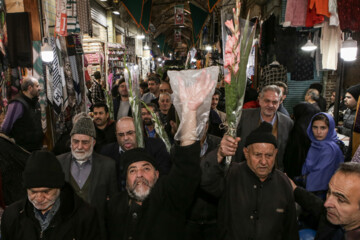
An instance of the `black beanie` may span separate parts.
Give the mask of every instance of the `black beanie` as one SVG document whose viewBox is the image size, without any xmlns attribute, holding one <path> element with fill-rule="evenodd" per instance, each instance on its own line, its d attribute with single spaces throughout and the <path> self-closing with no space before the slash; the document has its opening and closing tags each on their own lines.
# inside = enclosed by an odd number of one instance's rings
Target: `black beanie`
<svg viewBox="0 0 360 240">
<path fill-rule="evenodd" d="M 123 152 L 122 158 L 124 162 L 124 170 L 127 172 L 129 166 L 133 163 L 141 161 L 146 161 L 153 165 L 154 168 L 157 169 L 157 165 L 155 160 L 145 149 L 141 148 L 135 148 L 130 150 L 129 150 L 124 153 Z"/>
<path fill-rule="evenodd" d="M 31 188 L 39 188 L 43 187 L 52 188 L 60 188 L 64 185 L 64 181 L 65 177 L 61 166 L 59 162 L 53 153 L 46 151 L 34 151 L 30 156 L 27 161 L 24 172 L 23 173 L 23 177 L 24 187 L 28 189 Z"/>
<path fill-rule="evenodd" d="M 356 84 L 358 85 L 355 85 L 347 89 L 346 92 L 350 93 L 354 98 L 357 102 L 360 94 L 360 84 Z"/>
<path fill-rule="evenodd" d="M 259 127 L 252 131 L 247 137 L 245 143 L 245 147 L 255 143 L 268 143 L 273 144 L 277 149 L 277 142 L 275 137 L 272 133 L 272 126 L 271 124 L 264 121 L 264 122 L 261 123 Z"/>
</svg>

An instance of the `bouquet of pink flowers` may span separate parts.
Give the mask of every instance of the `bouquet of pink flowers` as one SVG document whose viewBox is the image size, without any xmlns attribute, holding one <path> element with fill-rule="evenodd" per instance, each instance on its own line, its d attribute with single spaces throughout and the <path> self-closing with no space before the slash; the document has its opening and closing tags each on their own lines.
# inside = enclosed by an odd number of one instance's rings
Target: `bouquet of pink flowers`
<svg viewBox="0 0 360 240">
<path fill-rule="evenodd" d="M 249 37 L 247 37 L 249 26 L 249 14 L 247 17 L 243 33 L 240 34 L 239 18 L 241 5 L 240 0 L 236 0 L 236 8 L 233 9 L 234 20 L 229 20 L 225 22 L 226 27 L 231 31 L 232 35 L 228 35 L 227 38 L 225 48 L 225 55 L 224 68 L 228 70 L 227 74 L 225 76 L 225 103 L 228 128 L 226 134 L 236 138 L 236 132 L 241 116 L 247 80 L 246 77 L 246 70 L 249 56 L 252 46 L 253 39 L 255 34 L 256 24 L 255 24 L 250 33 Z M 228 167 L 231 162 L 231 155 L 226 158 L 226 166 Z"/>
</svg>

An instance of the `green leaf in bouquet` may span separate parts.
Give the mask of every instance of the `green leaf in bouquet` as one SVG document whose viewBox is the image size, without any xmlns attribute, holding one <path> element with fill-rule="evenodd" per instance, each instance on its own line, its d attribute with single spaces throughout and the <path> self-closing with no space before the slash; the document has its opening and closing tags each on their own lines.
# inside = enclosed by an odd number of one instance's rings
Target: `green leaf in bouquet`
<svg viewBox="0 0 360 240">
<path fill-rule="evenodd" d="M 141 148 L 144 148 L 143 130 L 142 125 L 142 119 L 140 113 L 140 101 L 138 97 L 133 91 L 131 73 L 129 69 L 128 68 L 126 61 L 126 54 L 124 54 L 124 65 L 129 77 L 128 82 L 129 88 L 128 86 L 129 97 L 129 101 L 132 111 L 132 115 L 134 120 L 135 130 L 136 132 L 137 146 Z"/>
</svg>

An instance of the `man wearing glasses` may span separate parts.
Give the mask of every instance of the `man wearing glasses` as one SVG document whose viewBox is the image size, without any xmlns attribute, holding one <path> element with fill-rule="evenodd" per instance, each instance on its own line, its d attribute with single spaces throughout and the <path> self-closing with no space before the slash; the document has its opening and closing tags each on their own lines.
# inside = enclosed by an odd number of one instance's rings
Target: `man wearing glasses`
<svg viewBox="0 0 360 240">
<path fill-rule="evenodd" d="M 96 142 L 96 132 L 93 122 L 91 118 L 80 113 L 83 116 L 80 116 L 74 125 L 70 134 L 71 138 L 71 152 L 70 152 L 57 156 L 60 163 L 65 174 L 65 181 L 69 182 L 78 196 L 79 196 L 91 205 L 97 209 L 100 220 L 100 224 L 102 232 L 102 238 L 105 238 L 104 223 L 104 213 L 107 200 L 117 192 L 117 188 L 115 164 L 114 160 L 98 154 L 93 151 L 94 146 Z"/>
<path fill-rule="evenodd" d="M 116 134 L 117 142 L 108 144 L 104 146 L 101 150 L 101 154 L 110 157 L 115 160 L 116 164 L 117 177 L 118 185 L 120 191 L 125 191 L 126 173 L 124 166 L 124 162 L 122 158 L 123 153 L 127 151 L 138 147 L 136 139 L 135 125 L 132 117 L 122 117 L 116 124 Z M 169 153 L 167 152 L 165 144 L 163 143 L 161 139 L 144 137 L 145 150 L 155 159 L 158 166 L 160 177 L 167 174 L 171 167 L 171 162 Z"/>
</svg>

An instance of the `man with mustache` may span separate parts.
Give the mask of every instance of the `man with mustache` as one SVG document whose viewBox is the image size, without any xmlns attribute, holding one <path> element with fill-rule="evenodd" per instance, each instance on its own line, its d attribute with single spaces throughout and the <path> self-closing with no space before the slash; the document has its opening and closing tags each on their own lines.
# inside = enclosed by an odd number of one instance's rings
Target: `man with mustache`
<svg viewBox="0 0 360 240">
<path fill-rule="evenodd" d="M 105 145 L 114 142 L 116 142 L 115 125 L 115 121 L 110 119 L 109 116 L 109 110 L 108 106 L 104 103 L 100 102 L 93 104 L 93 120 L 96 132 L 96 143 L 94 148 L 96 152 L 100 152 L 101 148 Z"/>
<path fill-rule="evenodd" d="M 129 117 L 123 117 L 117 121 L 116 126 L 116 134 L 117 142 L 106 145 L 102 148 L 101 153 L 102 154 L 111 158 L 115 160 L 116 164 L 118 187 L 121 192 L 126 190 L 125 180 L 126 182 L 126 170 L 124 164 L 123 154 L 127 151 L 137 147 L 136 132 L 133 118 Z M 161 139 L 155 138 L 144 137 L 144 142 L 146 151 L 155 159 L 157 163 L 160 176 L 165 175 L 170 171 L 171 165 L 170 156 L 166 149 L 165 145 Z"/>
<path fill-rule="evenodd" d="M 109 240 L 123 240 L 128 239 L 145 240 L 177 240 L 184 239 L 184 232 L 186 215 L 186 210 L 190 205 L 192 201 L 201 176 L 200 163 L 200 150 L 199 137 L 196 132 L 197 124 L 196 116 L 198 107 L 203 103 L 204 99 L 214 87 L 215 83 L 210 80 L 210 74 L 200 79 L 192 86 L 185 88 L 183 84 L 180 83 L 179 93 L 181 97 L 180 102 L 182 104 L 182 124 L 180 140 L 180 145 L 176 144 L 174 148 L 173 161 L 173 165 L 170 173 L 166 176 L 159 178 L 159 173 L 155 159 L 144 149 L 136 148 L 126 151 L 123 157 L 126 174 L 126 188 L 127 192 L 123 192 L 109 200 L 107 215 L 107 228 L 109 236 Z"/>
<path fill-rule="evenodd" d="M 97 209 L 100 219 L 101 228 L 103 236 L 105 238 L 104 224 L 103 220 L 106 202 L 109 198 L 111 196 L 117 192 L 116 175 L 115 164 L 114 160 L 94 152 L 93 148 L 96 142 L 96 131 L 92 119 L 80 113 L 77 115 L 81 115 L 75 123 L 70 134 L 71 138 L 71 152 L 66 153 L 58 156 L 60 163 L 65 174 L 65 180 L 69 182 L 79 196 Z"/>
<path fill-rule="evenodd" d="M 261 125 L 250 133 L 245 140 L 243 150 L 245 156 L 246 162 L 237 163 L 233 162 L 230 166 L 228 172 L 224 172 L 224 165 L 225 157 L 221 155 L 220 150 L 216 149 L 207 156 L 202 166 L 202 176 L 201 187 L 210 194 L 220 199 L 218 211 L 218 239 L 225 240 L 245 240 L 249 239 L 260 240 L 265 240 L 270 239 L 275 240 L 294 240 L 299 239 L 297 224 L 295 204 L 290 183 L 285 174 L 275 168 L 276 155 L 278 151 L 277 141 L 275 137 L 272 133 L 272 125 L 264 121 Z M 241 138 L 236 138 L 231 145 L 233 152 L 238 147 L 237 143 Z"/>
<path fill-rule="evenodd" d="M 150 138 L 156 138 L 157 136 L 155 129 L 154 122 L 153 124 L 151 113 L 146 109 L 145 105 L 142 105 L 141 108 L 141 117 L 143 121 L 144 133 L 144 135 Z M 155 113 L 157 108 L 155 104 L 151 103 L 150 103 L 146 105 L 148 106 L 148 108 Z"/>
<path fill-rule="evenodd" d="M 297 187 L 295 183 L 291 181 L 294 191 L 295 201 L 305 210 L 310 212 L 314 216 L 314 220 L 318 223 L 315 240 L 356 240 L 360 239 L 360 164 L 353 162 L 346 162 L 341 165 L 332 177 L 329 183 L 329 188 L 325 202 L 311 193 L 300 187 Z"/>
<path fill-rule="evenodd" d="M 72 239 L 85 240 L 100 240 L 99 221 L 95 209 L 91 207 L 75 194 L 71 186 L 65 182 L 64 174 L 60 165 L 54 154 L 46 151 L 34 151 L 27 160 L 27 164 L 23 173 L 23 183 L 27 190 L 27 197 L 14 203 L 6 208 L 1 220 L 1 238 L 7 240 L 55 239 L 72 240 Z"/>
<path fill-rule="evenodd" d="M 233 151 L 232 144 L 234 140 L 232 137 L 225 135 L 219 149 L 220 149 L 220 154 L 224 157 L 230 155 L 235 155 L 234 161 L 239 162 L 245 160 L 245 156 L 242 149 L 243 149 L 245 141 L 250 132 L 257 128 L 261 122 L 269 122 L 273 127 L 273 133 L 277 140 L 278 151 L 276 158 L 275 167 L 278 169 L 283 170 L 284 167 L 283 162 L 283 157 L 290 132 L 293 126 L 293 122 L 289 117 L 278 111 L 281 100 L 282 93 L 280 88 L 275 85 L 268 85 L 263 87 L 259 95 L 259 102 L 260 108 L 244 109 L 237 130 L 237 136 L 241 139 L 238 143 L 238 148 Z"/>
</svg>

